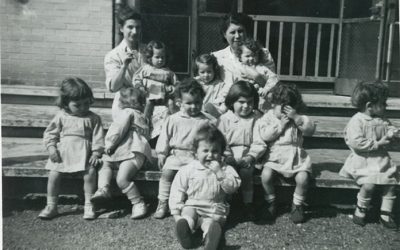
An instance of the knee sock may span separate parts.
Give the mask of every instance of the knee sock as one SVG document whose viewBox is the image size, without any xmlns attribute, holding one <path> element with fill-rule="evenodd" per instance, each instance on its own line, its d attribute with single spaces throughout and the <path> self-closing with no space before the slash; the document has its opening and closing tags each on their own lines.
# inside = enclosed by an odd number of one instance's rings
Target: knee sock
<svg viewBox="0 0 400 250">
<path fill-rule="evenodd" d="M 58 202 L 58 196 L 47 196 L 47 205 L 52 206 L 57 206 Z"/>
<path fill-rule="evenodd" d="M 132 181 L 127 187 L 122 190 L 122 194 L 123 192 L 131 202 L 132 205 L 139 203 L 142 201 L 142 198 L 138 189 L 134 183 Z"/>
<path fill-rule="evenodd" d="M 293 198 L 293 204 L 299 206 L 299 205 L 303 205 L 305 201 L 306 197 L 302 195 L 300 195 L 296 193 L 294 193 Z"/>
<path fill-rule="evenodd" d="M 392 212 L 394 203 L 396 198 L 396 196 L 394 195 L 392 196 L 383 196 L 382 198 L 382 202 L 380 210 L 382 211 L 391 212 Z M 388 215 L 381 215 L 382 216 L 380 217 L 386 221 L 390 220 Z"/>
<path fill-rule="evenodd" d="M 360 195 L 362 194 L 358 193 L 357 196 L 357 205 L 358 207 L 367 209 L 368 208 L 371 201 L 371 198 L 367 198 Z M 365 217 L 365 212 L 361 212 L 360 209 L 357 208 L 355 212 L 355 215 L 359 217 Z"/>
<path fill-rule="evenodd" d="M 87 205 L 91 205 L 91 204 L 90 200 L 93 194 L 91 193 L 84 193 L 84 200 L 85 198 L 84 204 Z"/>
<path fill-rule="evenodd" d="M 268 203 L 270 204 L 275 202 L 275 194 L 265 194 L 264 196 L 264 200 Z"/>
<path fill-rule="evenodd" d="M 170 193 L 170 191 L 172 183 L 164 180 L 162 179 L 160 179 L 159 186 L 159 190 L 158 199 L 161 201 L 168 201 Z"/>
</svg>

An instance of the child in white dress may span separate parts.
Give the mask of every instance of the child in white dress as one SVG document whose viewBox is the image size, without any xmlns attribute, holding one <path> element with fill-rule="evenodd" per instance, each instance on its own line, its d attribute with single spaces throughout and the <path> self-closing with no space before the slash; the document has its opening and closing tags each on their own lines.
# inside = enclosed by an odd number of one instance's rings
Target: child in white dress
<svg viewBox="0 0 400 250">
<path fill-rule="evenodd" d="M 146 63 L 135 75 L 133 78 L 133 84 L 134 86 L 143 90 L 147 93 L 147 99 L 144 111 L 145 116 L 151 118 L 153 128 L 151 137 L 154 138 L 159 135 L 163 120 L 170 114 L 177 112 L 173 100 L 173 96 L 172 96 L 177 80 L 175 73 L 166 67 L 167 61 L 167 49 L 163 42 L 157 41 L 150 41 L 145 48 L 143 54 L 145 55 Z"/>
<path fill-rule="evenodd" d="M 203 54 L 195 58 L 193 70 L 195 78 L 203 87 L 206 93 L 203 104 L 203 110 L 216 118 L 227 111 L 227 109 L 224 104 L 225 98 L 230 87 L 222 81 L 219 77 L 219 67 L 216 59 L 213 55 L 209 54 Z"/>
<path fill-rule="evenodd" d="M 202 228 L 204 240 L 205 249 L 217 249 L 221 236 L 222 228 L 226 220 L 229 213 L 229 205 L 227 201 L 227 195 L 232 194 L 239 188 L 241 180 L 235 170 L 230 166 L 223 163 L 222 158 L 226 143 L 223 134 L 215 127 L 211 125 L 205 125 L 199 129 L 193 141 L 194 146 L 193 149 L 196 159 L 181 168 L 178 172 L 172 184 L 169 202 L 171 212 L 176 222 L 176 235 L 183 248 L 192 248 L 193 234 L 197 228 Z"/>
<path fill-rule="evenodd" d="M 258 105 L 259 98 L 257 92 L 257 91 L 251 83 L 243 81 L 238 81 L 231 87 L 226 98 L 225 103 L 229 110 L 221 116 L 218 123 L 218 127 L 225 137 L 227 141 L 227 147 L 224 154 L 226 158 L 224 162 L 236 168 L 242 181 L 241 190 L 242 198 L 244 205 L 244 212 L 246 217 L 250 220 L 254 220 L 253 193 L 253 178 L 254 166 L 253 157 L 247 155 L 253 140 L 253 129 L 256 121 L 260 116 L 260 114 L 254 110 Z"/>
<path fill-rule="evenodd" d="M 138 189 L 132 179 L 138 172 L 147 160 L 151 161 L 151 149 L 148 140 L 150 136 L 150 127 L 149 122 L 142 112 L 145 104 L 145 95 L 141 90 L 131 87 L 127 88 L 121 88 L 120 94 L 118 114 L 113 114 L 115 118 L 108 131 L 105 138 L 105 150 L 106 154 L 103 157 L 103 164 L 99 170 L 98 185 L 98 189 L 91 199 L 92 202 L 99 202 L 111 198 L 110 187 L 111 178 L 113 177 L 113 169 L 118 169 L 116 180 L 118 186 L 131 202 L 132 206 L 132 213 L 131 218 L 134 219 L 142 218 L 147 213 L 147 206 L 144 202 Z"/>
<path fill-rule="evenodd" d="M 340 172 L 340 175 L 354 179 L 361 187 L 357 197 L 357 206 L 353 218 L 353 222 L 362 226 L 366 225 L 365 218 L 374 190 L 379 186 L 383 186 L 380 222 L 386 227 L 392 229 L 397 228 L 392 211 L 396 196 L 395 187 L 400 184 L 400 170 L 390 158 L 387 147 L 393 140 L 393 136 L 397 130 L 385 117 L 386 102 L 388 97 L 388 87 L 381 83 L 374 83 L 362 82 L 356 86 L 351 99 L 352 103 L 359 111 L 350 120 L 345 130 L 345 141 L 351 150 L 351 152 Z"/>
<path fill-rule="evenodd" d="M 295 85 L 291 85 L 279 83 L 271 89 L 271 95 L 272 109 L 267 112 L 256 122 L 253 134 L 253 142 L 251 146 L 249 154 L 256 159 L 261 158 L 269 147 L 269 150 L 265 156 L 261 177 L 262 183 L 265 193 L 266 210 L 264 215 L 269 219 L 275 219 L 275 199 L 274 180 L 277 174 L 287 178 L 295 178 L 296 186 L 293 198 L 293 203 L 291 215 L 291 220 L 295 223 L 300 223 L 305 221 L 303 208 L 311 176 L 311 160 L 302 146 L 303 142 L 303 136 L 309 136 L 313 134 L 315 130 L 315 124 L 310 120 L 308 116 L 298 114 L 305 105 L 302 100 L 301 95 Z"/>
<path fill-rule="evenodd" d="M 243 43 L 234 51 L 240 63 L 237 70 L 234 75 L 235 81 L 242 79 L 253 83 L 258 92 L 260 96 L 260 103 L 258 108 L 263 112 L 267 111 L 270 107 L 270 103 L 266 101 L 268 92 L 278 83 L 278 77 L 272 70 L 267 67 L 263 61 L 263 48 L 258 42 L 251 38 L 246 38 Z M 246 79 L 243 79 L 243 76 L 247 76 Z"/>
<path fill-rule="evenodd" d="M 96 187 L 96 168 L 101 162 L 101 158 L 104 148 L 104 134 L 101 119 L 98 115 L 89 110 L 90 106 L 94 99 L 91 89 L 82 79 L 76 78 L 67 78 L 62 82 L 59 96 L 57 102 L 57 106 L 61 109 L 49 124 L 44 133 L 44 143 L 49 153 L 50 158 L 45 168 L 50 170 L 48 178 L 47 193 L 47 205 L 41 212 L 38 217 L 42 219 L 52 219 L 58 215 L 57 205 L 61 179 L 64 174 L 79 173 L 83 174 L 84 184 L 84 193 L 85 201 L 83 218 L 88 220 L 95 219 L 95 214 L 93 206 L 90 201 Z"/>
<path fill-rule="evenodd" d="M 183 166 L 187 164 L 194 159 L 193 150 L 193 140 L 197 130 L 205 124 L 211 122 L 210 117 L 206 116 L 201 110 L 205 93 L 201 85 L 195 79 L 187 79 L 178 85 L 175 92 L 177 100 L 180 104 L 182 110 L 168 117 L 162 127 L 161 133 L 157 141 L 156 150 L 158 157 L 158 164 L 162 173 L 159 184 L 159 189 L 158 198 L 159 202 L 154 217 L 160 219 L 165 217 L 168 212 L 168 199 L 172 182 L 177 171 Z"/>
</svg>

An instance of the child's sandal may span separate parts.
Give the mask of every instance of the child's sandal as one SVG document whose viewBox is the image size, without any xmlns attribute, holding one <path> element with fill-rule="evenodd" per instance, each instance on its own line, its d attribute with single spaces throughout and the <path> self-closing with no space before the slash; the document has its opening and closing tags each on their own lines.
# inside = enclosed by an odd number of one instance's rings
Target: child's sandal
<svg viewBox="0 0 400 250">
<path fill-rule="evenodd" d="M 380 214 L 380 222 L 384 227 L 389 229 L 392 230 L 396 230 L 399 228 L 394 220 L 393 215 L 391 212 L 385 211 L 381 211 Z M 382 219 L 381 215 L 388 216 L 389 220 L 387 221 L 383 219 Z"/>
<path fill-rule="evenodd" d="M 365 214 L 365 216 L 363 217 L 357 216 L 354 212 L 353 219 L 353 223 L 363 227 L 364 226 L 366 225 L 366 218 L 367 208 L 361 207 L 357 205 L 357 209 L 361 212 Z"/>
</svg>

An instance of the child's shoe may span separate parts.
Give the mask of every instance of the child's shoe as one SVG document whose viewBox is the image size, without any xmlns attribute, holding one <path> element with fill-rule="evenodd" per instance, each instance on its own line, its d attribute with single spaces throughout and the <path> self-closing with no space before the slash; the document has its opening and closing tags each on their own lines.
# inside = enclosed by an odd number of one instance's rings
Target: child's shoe
<svg viewBox="0 0 400 250">
<path fill-rule="evenodd" d="M 395 221 L 394 222 L 393 214 L 387 211 L 381 211 L 380 222 L 384 227 L 390 229 L 390 230 L 394 230 L 396 231 L 398 227 Z M 388 221 L 387 221 L 382 218 L 382 214 L 383 215 L 388 217 Z"/>
<path fill-rule="evenodd" d="M 218 247 L 220 241 L 222 230 L 220 224 L 217 222 L 212 222 L 207 233 L 205 237 L 204 249 L 207 250 L 216 250 Z"/>
<path fill-rule="evenodd" d="M 175 227 L 177 238 L 183 248 L 188 249 L 192 247 L 192 233 L 190 228 L 186 219 L 182 218 L 180 218 L 176 223 L 176 229 Z"/>
<path fill-rule="evenodd" d="M 275 220 L 276 216 L 276 205 L 274 201 L 273 202 L 269 202 L 265 201 L 265 208 L 263 209 L 264 211 L 262 215 L 262 219 L 267 220 Z"/>
<path fill-rule="evenodd" d="M 93 205 L 91 204 L 85 204 L 84 207 L 84 212 L 83 219 L 88 220 L 93 220 L 97 217 L 96 216 Z"/>
<path fill-rule="evenodd" d="M 168 204 L 168 200 L 164 201 L 159 200 L 159 202 L 155 213 L 153 217 L 157 219 L 161 219 L 167 216 L 168 214 L 168 209 L 169 211 Z"/>
<path fill-rule="evenodd" d="M 363 227 L 364 226 L 366 225 L 366 217 L 365 215 L 367 211 L 367 208 L 365 208 L 357 206 L 356 210 L 357 208 L 359 211 L 360 212 L 364 214 L 364 216 L 363 217 L 359 216 L 356 215 L 356 211 L 353 215 L 353 220 L 352 218 L 353 223 Z"/>
<path fill-rule="evenodd" d="M 250 221 L 254 221 L 255 219 L 255 210 L 253 204 L 254 203 L 245 203 L 244 205 L 244 209 L 245 217 Z"/>
<path fill-rule="evenodd" d="M 41 212 L 38 216 L 38 218 L 45 220 L 49 220 L 52 219 L 58 215 L 57 205 L 46 205 L 46 206 Z"/>
<path fill-rule="evenodd" d="M 132 205 L 132 212 L 131 219 L 137 219 L 142 218 L 146 215 L 147 211 L 147 206 L 144 201 L 142 201 L 138 203 Z"/>
<path fill-rule="evenodd" d="M 297 205 L 293 204 L 292 207 L 291 215 L 290 219 L 291 219 L 293 223 L 297 224 L 299 223 L 303 223 L 305 220 L 304 209 L 304 205 Z"/>
<path fill-rule="evenodd" d="M 94 203 L 97 203 L 102 202 L 111 198 L 111 193 L 107 187 L 103 187 L 103 188 L 98 189 L 91 198 L 90 201 Z"/>
</svg>

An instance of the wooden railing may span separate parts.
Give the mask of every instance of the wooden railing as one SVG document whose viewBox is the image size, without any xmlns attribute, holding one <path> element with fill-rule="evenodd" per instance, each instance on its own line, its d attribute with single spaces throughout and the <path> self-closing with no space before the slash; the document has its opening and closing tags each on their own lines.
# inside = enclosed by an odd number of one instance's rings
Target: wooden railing
<svg viewBox="0 0 400 250">
<path fill-rule="evenodd" d="M 280 80 L 303 81 L 333 82 L 338 73 L 338 51 L 340 51 L 340 19 L 334 18 L 320 18 L 306 17 L 284 16 L 271 16 L 251 15 L 254 21 L 254 38 L 260 41 L 265 41 L 265 47 L 269 48 L 271 43 L 277 44 L 278 48 L 275 60 L 276 64 L 277 72 L 280 76 Z M 283 56 L 284 28 L 288 23 L 291 28 L 291 36 L 285 36 L 285 39 L 290 39 L 290 57 Z M 324 41 L 329 41 L 329 46 L 327 59 L 321 60 L 321 38 L 324 35 Z M 271 35 L 271 26 L 279 24 L 279 29 L 278 34 Z M 295 58 L 295 49 L 303 48 L 302 58 Z M 295 61 L 301 62 L 301 72 L 294 72 Z M 310 38 L 316 39 L 315 48 L 310 46 Z M 265 27 L 265 32 L 260 32 L 259 27 L 263 22 Z M 329 33 L 323 35 L 323 27 L 328 26 Z M 311 30 L 311 25 L 317 25 L 316 32 Z M 296 30 L 304 30 L 304 34 L 299 34 Z M 260 33 L 265 33 L 265 38 L 260 37 Z M 302 41 L 298 41 L 300 37 L 304 37 Z M 325 66 L 324 72 L 320 69 Z M 285 65 L 285 72 L 282 70 Z"/>
<path fill-rule="evenodd" d="M 400 82 L 400 79 L 393 79 L 393 75 L 391 74 L 393 57 L 392 59 L 394 49 L 393 46 L 398 46 L 399 46 L 398 39 L 395 38 L 395 30 L 396 28 L 399 33 L 400 26 L 398 21 L 390 24 L 389 27 L 388 42 L 386 60 L 385 64 L 386 68 L 385 69 L 384 80 L 387 82 Z M 397 41 L 397 45 L 396 45 L 395 41 Z"/>
</svg>

